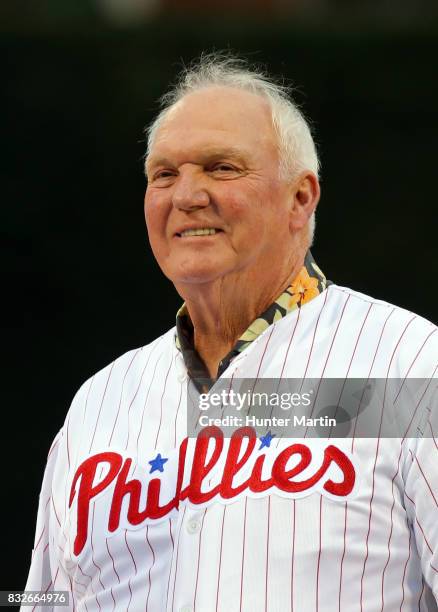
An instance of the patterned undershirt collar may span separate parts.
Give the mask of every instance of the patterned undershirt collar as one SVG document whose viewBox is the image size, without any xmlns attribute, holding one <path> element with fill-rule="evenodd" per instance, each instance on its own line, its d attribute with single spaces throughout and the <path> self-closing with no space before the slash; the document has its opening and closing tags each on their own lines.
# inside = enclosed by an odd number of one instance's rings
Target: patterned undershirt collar
<svg viewBox="0 0 438 612">
<path fill-rule="evenodd" d="M 237 341 L 235 345 L 221 361 L 218 368 L 217 377 L 221 376 L 235 356 L 245 349 L 264 331 L 272 324 L 316 297 L 332 283 L 325 278 L 323 273 L 314 261 L 309 250 L 305 257 L 304 264 L 296 278 L 268 308 L 256 319 L 250 325 Z M 182 353 L 189 376 L 193 380 L 199 391 L 206 392 L 214 382 L 210 377 L 206 366 L 194 347 L 193 332 L 193 326 L 186 307 L 185 302 L 178 311 L 176 317 L 176 327 L 175 342 L 176 346 Z"/>
</svg>

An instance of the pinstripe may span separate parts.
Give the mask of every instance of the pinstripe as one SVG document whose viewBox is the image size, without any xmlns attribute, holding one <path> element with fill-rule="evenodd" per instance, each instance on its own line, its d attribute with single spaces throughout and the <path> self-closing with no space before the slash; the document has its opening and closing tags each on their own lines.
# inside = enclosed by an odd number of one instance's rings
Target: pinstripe
<svg viewBox="0 0 438 612">
<path fill-rule="evenodd" d="M 94 440 L 97 428 L 99 422 L 102 409 L 105 398 L 107 392 L 108 386 L 114 366 L 115 362 L 113 362 L 110 367 L 108 377 L 106 382 L 104 391 L 100 405 L 92 437 L 89 449 L 89 453 L 91 453 L 91 449 L 93 445 Z"/>
<path fill-rule="evenodd" d="M 309 353 L 307 360 L 305 371 L 303 377 L 304 380 L 306 377 L 310 362 L 314 346 L 315 340 L 319 325 L 321 315 L 326 305 L 328 297 L 328 291 L 325 291 L 324 300 L 316 321 L 312 338 L 311 345 Z"/>
<path fill-rule="evenodd" d="M 93 383 L 95 379 L 95 376 L 94 376 L 90 379 L 90 383 L 87 392 L 84 407 L 82 424 L 83 426 L 85 422 L 85 418 L 87 411 L 89 397 Z"/>
<path fill-rule="evenodd" d="M 150 543 L 148 535 L 149 531 L 149 526 L 146 526 L 146 540 L 151 551 L 152 555 L 152 563 L 149 568 L 148 575 L 148 591 L 146 601 L 146 612 L 147 612 L 148 608 L 150 594 L 152 585 L 151 576 L 151 572 L 155 564 L 155 553 L 153 548 Z"/>
<path fill-rule="evenodd" d="M 113 601 L 113 611 L 114 611 L 116 606 L 116 602 L 114 596 L 113 589 L 114 588 L 110 587 L 110 591 L 111 597 Z"/>
<path fill-rule="evenodd" d="M 384 605 L 384 583 L 386 570 L 389 564 L 391 556 L 391 552 L 390 548 L 393 531 L 393 512 L 395 504 L 394 484 L 396 476 L 398 475 L 402 453 L 402 444 L 401 446 L 397 465 L 397 469 L 392 479 L 391 484 L 391 489 L 393 500 L 391 507 L 390 514 L 390 522 L 391 524 L 387 547 L 388 549 L 388 556 L 382 573 L 381 596 L 382 605 L 380 610 L 383 611 Z"/>
<path fill-rule="evenodd" d="M 94 555 L 93 534 L 94 530 L 95 508 L 95 506 L 93 506 L 92 518 L 92 522 L 90 538 L 91 550 L 92 554 L 91 557 L 93 565 L 97 568 L 98 572 L 98 580 L 103 590 L 105 590 L 105 588 L 101 578 L 101 568 L 96 562 Z M 96 598 L 96 602 L 98 602 L 97 592 L 96 591 L 95 598 Z"/>
<path fill-rule="evenodd" d="M 221 531 L 221 538 L 219 556 L 219 561 L 218 574 L 216 594 L 216 611 L 218 610 L 219 592 L 220 587 L 221 569 L 222 559 L 223 539 L 224 531 L 225 515 L 227 506 L 224 505 L 222 518 Z"/>
<path fill-rule="evenodd" d="M 284 369 L 286 364 L 290 349 L 291 346 L 294 338 L 297 327 L 300 320 L 301 309 L 302 308 L 298 309 L 297 317 L 290 336 L 282 366 L 279 377 L 280 381 L 283 377 Z"/>
<path fill-rule="evenodd" d="M 134 556 L 133 555 L 128 543 L 127 538 L 127 530 L 125 529 L 124 537 L 125 539 L 126 546 L 133 563 L 134 567 L 134 572 L 135 572 L 134 576 L 137 576 L 137 567 Z M 132 599 L 131 578 L 129 578 L 128 581 L 128 588 L 130 595 L 129 601 L 128 603 L 127 610 L 129 610 L 130 604 Z"/>
<path fill-rule="evenodd" d="M 243 594 L 243 579 L 244 571 L 245 553 L 245 549 L 246 527 L 247 504 L 247 498 L 245 498 L 244 517 L 243 541 L 242 544 L 242 553 L 241 574 L 240 597 L 240 611 L 242 610 Z"/>
<path fill-rule="evenodd" d="M 259 363 L 257 371 L 255 378 L 256 382 L 259 377 L 262 364 L 269 344 L 273 333 L 275 328 L 274 326 L 271 326 L 269 335 L 268 335 Z"/>
<path fill-rule="evenodd" d="M 293 503 L 293 527 L 292 540 L 291 563 L 291 612 L 293 612 L 294 606 L 293 602 L 294 594 L 294 568 L 295 546 L 295 541 L 296 519 L 296 501 L 294 498 Z"/>
<path fill-rule="evenodd" d="M 118 583 L 120 584 L 120 577 L 115 567 L 115 563 L 114 558 L 111 553 L 109 548 L 108 539 L 107 537 L 106 540 L 106 546 L 108 553 L 109 556 L 111 560 L 114 572 L 117 578 Z"/>
<path fill-rule="evenodd" d="M 172 359 L 169 364 L 169 367 L 166 373 L 165 378 L 163 390 L 161 395 L 160 404 L 160 417 L 159 424 L 155 441 L 155 445 L 154 448 L 156 449 L 157 447 L 158 439 L 161 428 L 162 423 L 163 409 L 163 401 L 164 395 L 166 391 L 167 382 L 170 371 L 172 364 Z"/>
<path fill-rule="evenodd" d="M 347 521 L 347 511 L 348 505 L 345 501 L 344 514 L 344 521 L 343 544 L 343 548 L 340 567 L 339 593 L 338 602 L 338 611 L 340 612 L 341 608 L 342 587 L 343 569 L 343 564 L 345 556 L 346 550 L 346 543 Z"/>
<path fill-rule="evenodd" d="M 176 447 L 177 441 L 177 421 L 180 409 L 181 404 L 182 394 L 183 383 L 180 383 L 180 391 L 179 395 L 178 404 L 175 412 L 174 429 L 174 441 L 173 446 Z"/>
<path fill-rule="evenodd" d="M 321 378 L 323 377 L 330 357 L 336 337 L 337 337 L 339 329 L 345 313 L 346 308 L 351 296 L 349 295 L 345 301 L 341 311 L 337 325 L 333 335 L 327 355 L 324 365 L 323 370 L 320 376 Z"/>
<path fill-rule="evenodd" d="M 124 388 L 126 379 L 132 364 L 137 356 L 141 351 L 139 348 L 134 354 L 124 374 L 121 386 L 120 398 L 116 415 L 111 433 L 108 444 L 110 447 L 112 440 L 116 426 L 120 412 L 122 401 Z"/>
<path fill-rule="evenodd" d="M 408 534 L 409 532 L 408 552 L 408 556 L 406 560 L 406 562 L 404 566 L 403 575 L 401 585 L 402 583 L 402 598 L 400 606 L 400 612 L 402 612 L 402 609 L 405 597 L 405 588 L 404 588 L 407 569 L 411 554 L 411 542 L 412 532 L 409 526 L 407 519 L 406 518 L 406 523 Z"/>
<path fill-rule="evenodd" d="M 34 547 L 34 549 L 32 553 L 32 557 L 35 554 L 38 548 L 46 529 L 46 525 L 45 524 L 38 539 Z M 52 496 L 50 495 L 45 505 L 44 504 L 44 509 L 45 513 L 47 511 L 47 507 L 50 502 L 52 498 Z"/>
<path fill-rule="evenodd" d="M 175 569 L 173 589 L 172 602 L 172 611 L 174 608 L 174 601 L 177 579 L 178 564 L 179 558 L 179 553 L 180 547 L 179 545 L 181 533 L 183 527 L 185 515 L 186 514 L 187 506 L 185 505 L 179 528 L 177 544 L 177 551 L 175 565 Z"/>
<path fill-rule="evenodd" d="M 198 550 L 198 556 L 196 565 L 197 565 L 196 574 L 195 589 L 194 588 L 193 606 L 194 610 L 196 610 L 196 602 L 198 587 L 199 572 L 201 556 L 201 551 L 202 537 L 204 522 L 207 511 L 207 509 L 205 509 L 203 514 L 201 526 L 199 535 Z"/>
<path fill-rule="evenodd" d="M 268 496 L 268 512 L 267 525 L 266 548 L 266 558 L 265 567 L 266 565 L 265 574 L 265 612 L 267 612 L 268 608 L 268 587 L 269 565 L 269 547 L 270 525 L 271 498 Z"/>
<path fill-rule="evenodd" d="M 143 427 L 143 422 L 148 403 L 149 394 L 152 387 L 157 369 L 158 364 L 163 356 L 161 354 L 157 360 L 155 364 L 152 376 L 147 392 L 144 404 L 142 413 L 140 426 L 137 437 L 136 446 L 137 453 L 138 455 L 139 442 Z"/>
<path fill-rule="evenodd" d="M 68 468 L 70 469 L 70 454 L 69 445 L 70 447 L 69 440 L 69 432 L 70 418 L 70 414 L 69 417 L 67 419 L 66 437 L 67 457 Z"/>
<path fill-rule="evenodd" d="M 317 563 L 316 580 L 315 598 L 316 606 L 316 611 L 318 612 L 319 608 L 319 582 L 320 568 L 320 564 L 322 549 L 322 507 L 323 499 L 320 495 L 319 504 L 319 546 Z"/>
<path fill-rule="evenodd" d="M 52 495 L 51 500 L 53 509 L 55 517 L 59 526 L 61 527 L 61 523 L 57 513 L 53 498 L 53 496 Z"/>
<path fill-rule="evenodd" d="M 172 570 L 172 567 L 170 563 L 169 571 L 167 587 L 166 602 L 166 611 L 168 605 L 170 586 L 170 582 Z M 172 534 L 172 522 L 170 518 L 169 521 L 169 530 L 172 547 L 172 558 L 173 556 L 175 546 Z"/>
</svg>

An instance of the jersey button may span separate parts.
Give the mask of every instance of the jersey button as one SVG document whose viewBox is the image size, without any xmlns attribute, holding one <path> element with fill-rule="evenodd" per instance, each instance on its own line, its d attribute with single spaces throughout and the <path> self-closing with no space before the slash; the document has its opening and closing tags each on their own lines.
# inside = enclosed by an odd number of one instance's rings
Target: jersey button
<svg viewBox="0 0 438 612">
<path fill-rule="evenodd" d="M 199 532 L 201 523 L 195 519 L 190 519 L 187 523 L 186 530 L 187 528 L 188 533 L 193 534 L 195 534 Z"/>
<path fill-rule="evenodd" d="M 182 374 L 178 375 L 178 381 L 182 383 L 186 381 L 187 379 L 187 375 L 184 373 L 180 373 Z"/>
</svg>

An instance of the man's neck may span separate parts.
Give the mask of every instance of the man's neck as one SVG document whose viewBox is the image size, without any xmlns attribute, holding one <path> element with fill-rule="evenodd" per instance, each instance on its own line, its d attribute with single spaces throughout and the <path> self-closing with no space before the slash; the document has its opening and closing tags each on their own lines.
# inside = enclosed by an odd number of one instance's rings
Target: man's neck
<svg viewBox="0 0 438 612">
<path fill-rule="evenodd" d="M 194 344 L 197 351 L 204 362 L 212 378 L 216 378 L 220 360 L 233 348 L 237 341 L 255 319 L 271 305 L 287 286 L 291 283 L 301 270 L 304 260 L 304 253 L 300 253 L 291 264 L 286 271 L 279 275 L 268 284 L 263 282 L 264 279 L 238 276 L 230 277 L 207 284 L 178 288 L 185 302 L 194 330 Z"/>
</svg>

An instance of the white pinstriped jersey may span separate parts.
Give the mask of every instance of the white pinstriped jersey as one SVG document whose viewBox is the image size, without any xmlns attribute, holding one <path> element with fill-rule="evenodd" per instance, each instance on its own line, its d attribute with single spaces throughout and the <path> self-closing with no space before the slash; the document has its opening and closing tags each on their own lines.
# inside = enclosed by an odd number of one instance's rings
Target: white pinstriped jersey
<svg viewBox="0 0 438 612">
<path fill-rule="evenodd" d="M 26 590 L 69 590 L 70 611 L 181 611 L 358 612 L 435 610 L 438 588 L 438 446 L 433 433 L 427 438 L 348 439 L 331 441 L 356 470 L 355 496 L 327 494 L 328 486 L 312 488 L 298 494 L 270 487 L 250 490 L 242 485 L 240 493 L 226 498 L 223 474 L 218 469 L 198 485 L 191 471 L 196 440 L 183 444 L 186 434 L 186 370 L 181 353 L 175 348 L 174 328 L 145 347 L 128 352 L 87 381 L 76 394 L 64 425 L 50 449 L 40 500 L 34 551 Z M 436 385 L 438 346 L 437 327 L 410 312 L 333 284 L 318 297 L 273 324 L 232 361 L 223 376 L 247 378 L 354 377 L 421 378 Z M 256 444 L 251 456 L 271 454 L 273 459 L 290 443 L 287 439 L 261 451 Z M 325 442 L 308 440 L 308 448 L 317 456 Z M 229 441 L 225 441 L 221 456 L 230 453 Z M 222 493 L 213 493 L 222 479 Z"/>
</svg>

